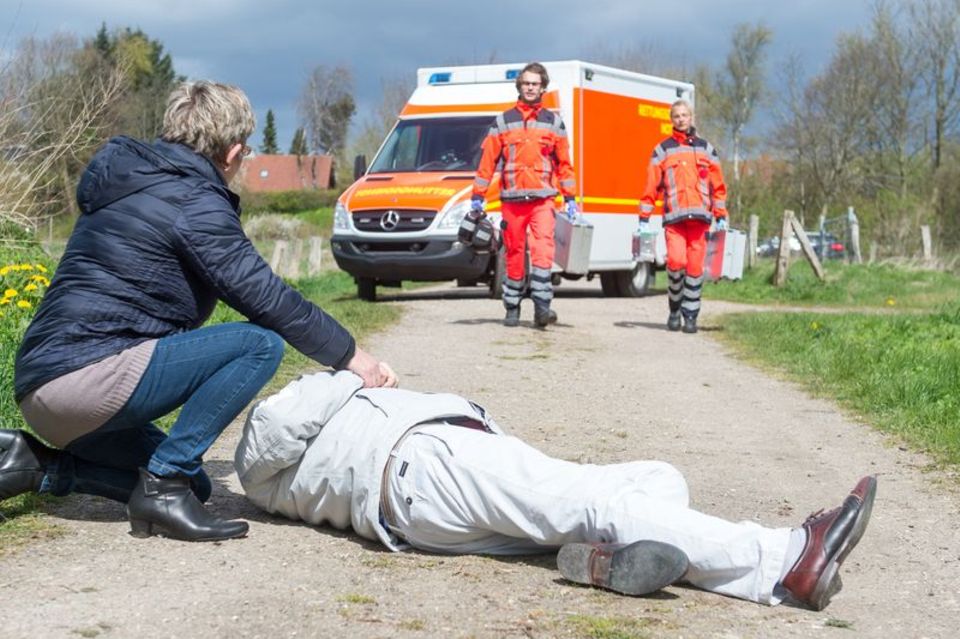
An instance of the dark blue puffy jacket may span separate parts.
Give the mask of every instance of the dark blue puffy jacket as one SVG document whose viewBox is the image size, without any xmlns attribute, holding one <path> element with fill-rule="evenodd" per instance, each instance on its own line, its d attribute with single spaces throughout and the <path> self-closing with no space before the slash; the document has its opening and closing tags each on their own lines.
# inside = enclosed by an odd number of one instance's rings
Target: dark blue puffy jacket
<svg viewBox="0 0 960 639">
<path fill-rule="evenodd" d="M 214 165 L 185 145 L 158 141 L 150 145 L 124 136 L 111 139 L 93 158 L 77 186 L 77 199 L 82 211 L 53 278 L 18 351 L 15 368 L 16 401 L 47 382 L 152 338 L 159 338 L 202 326 L 220 299 L 258 325 L 273 330 L 304 354 L 323 364 L 342 369 L 354 354 L 355 341 L 339 323 L 282 281 L 256 251 L 240 226 L 239 198 L 229 190 Z"/>
</svg>

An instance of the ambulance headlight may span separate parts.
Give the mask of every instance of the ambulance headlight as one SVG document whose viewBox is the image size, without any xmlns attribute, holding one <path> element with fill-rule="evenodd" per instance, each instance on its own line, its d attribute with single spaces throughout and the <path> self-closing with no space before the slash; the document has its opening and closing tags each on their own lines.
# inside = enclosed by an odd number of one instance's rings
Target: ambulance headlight
<svg viewBox="0 0 960 639">
<path fill-rule="evenodd" d="M 348 209 L 341 202 L 337 201 L 334 211 L 333 228 L 334 231 L 345 231 L 350 230 L 350 215 Z"/>
<path fill-rule="evenodd" d="M 466 214 L 470 210 L 471 204 L 471 200 L 466 200 L 451 207 L 443 216 L 437 226 L 437 230 L 445 230 L 454 231 L 458 230 L 463 219 Z"/>
</svg>

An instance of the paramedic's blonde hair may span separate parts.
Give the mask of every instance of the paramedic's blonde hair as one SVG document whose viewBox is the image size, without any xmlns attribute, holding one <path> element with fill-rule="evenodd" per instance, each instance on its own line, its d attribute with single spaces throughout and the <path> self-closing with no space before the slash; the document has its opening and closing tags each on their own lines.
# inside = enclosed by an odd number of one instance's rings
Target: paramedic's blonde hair
<svg viewBox="0 0 960 639">
<path fill-rule="evenodd" d="M 255 128 L 255 120 L 250 102 L 242 90 L 233 86 L 209 81 L 183 82 L 172 91 L 167 101 L 161 137 L 165 141 L 185 144 L 216 163 L 224 161 L 231 146 L 238 143 L 244 144 Z"/>
<path fill-rule="evenodd" d="M 672 115 L 674 108 L 680 106 L 685 106 L 688 110 L 693 120 L 695 114 L 694 110 L 692 106 L 687 100 L 683 99 L 679 99 L 672 103 L 670 109 L 670 114 Z"/>
</svg>

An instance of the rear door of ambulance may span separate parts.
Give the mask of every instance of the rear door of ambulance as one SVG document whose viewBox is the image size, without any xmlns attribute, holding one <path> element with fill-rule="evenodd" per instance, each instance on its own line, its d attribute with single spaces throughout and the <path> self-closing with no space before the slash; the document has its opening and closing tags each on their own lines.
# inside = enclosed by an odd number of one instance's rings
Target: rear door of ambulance
<svg viewBox="0 0 960 639">
<path fill-rule="evenodd" d="M 636 296 L 646 293 L 654 265 L 634 261 L 632 253 L 632 234 L 637 229 L 639 207 L 653 147 L 672 133 L 668 109 L 674 101 L 681 98 L 693 103 L 694 87 L 690 84 L 581 62 L 578 85 L 573 90 L 573 154 L 582 209 L 594 225 L 590 263 L 591 271 L 600 275 L 604 293 L 609 296 Z"/>
</svg>

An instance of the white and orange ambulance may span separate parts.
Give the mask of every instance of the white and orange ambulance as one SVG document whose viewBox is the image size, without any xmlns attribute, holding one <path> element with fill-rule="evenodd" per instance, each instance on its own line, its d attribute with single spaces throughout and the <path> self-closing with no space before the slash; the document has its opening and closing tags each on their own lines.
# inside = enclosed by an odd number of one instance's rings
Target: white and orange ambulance
<svg viewBox="0 0 960 639">
<path fill-rule="evenodd" d="M 470 205 L 471 188 L 481 153 L 481 144 L 496 115 L 516 104 L 515 80 L 523 63 L 427 68 L 419 69 L 417 86 L 368 169 L 359 157 L 355 182 L 340 196 L 335 209 L 332 249 L 339 267 L 355 277 L 360 298 L 374 300 L 377 286 L 397 286 L 403 281 L 435 281 L 455 279 L 464 284 L 488 283 L 493 294 L 499 297 L 503 260 L 459 243 L 457 230 Z M 657 263 L 635 261 L 631 235 L 637 227 L 639 204 L 653 147 L 671 132 L 669 105 L 680 97 L 694 103 L 694 86 L 684 83 L 575 60 L 545 63 L 551 81 L 543 99 L 546 107 L 559 112 L 567 128 L 577 184 L 577 200 L 586 218 L 594 225 L 587 278 L 599 276 L 605 296 L 636 296 L 645 293 Z M 487 211 L 496 218 L 500 209 L 496 177 L 487 193 Z M 583 277 L 556 271 L 554 279 Z M 657 258 L 662 266 L 664 248 L 660 241 Z"/>
</svg>

